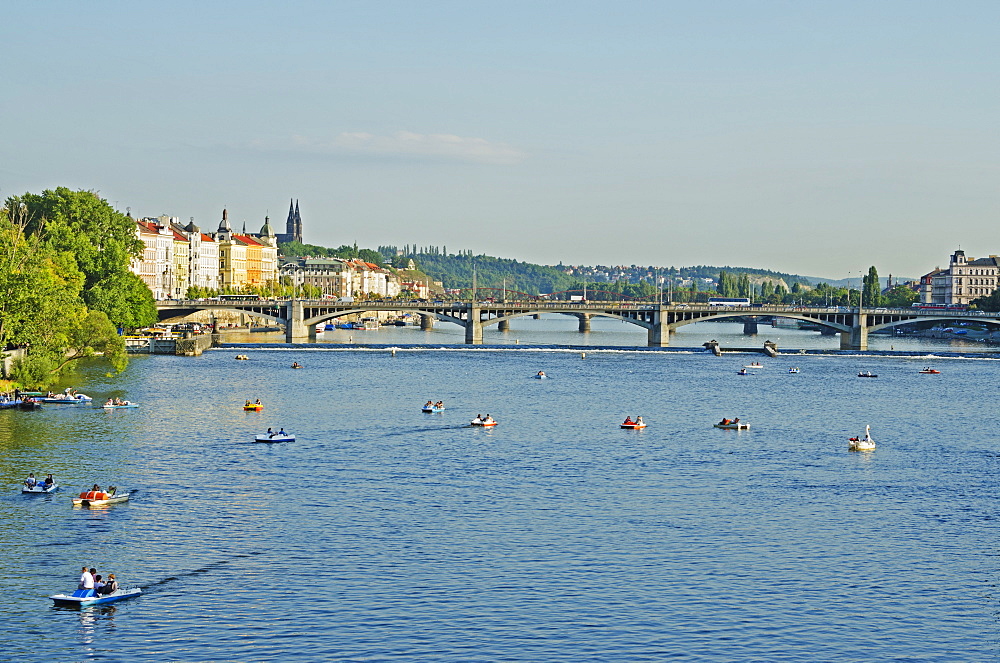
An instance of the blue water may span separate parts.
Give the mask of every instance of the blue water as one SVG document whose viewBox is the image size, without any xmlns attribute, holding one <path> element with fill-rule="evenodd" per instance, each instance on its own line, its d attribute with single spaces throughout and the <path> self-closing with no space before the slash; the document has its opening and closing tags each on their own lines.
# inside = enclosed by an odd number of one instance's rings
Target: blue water
<svg viewBox="0 0 1000 663">
<path fill-rule="evenodd" d="M 755 376 L 737 377 L 736 370 L 755 356 L 637 352 L 452 350 L 252 350 L 246 363 L 219 349 L 198 358 L 136 357 L 124 377 L 109 380 L 98 365 L 84 366 L 72 383 L 96 398 L 123 396 L 142 404 L 138 410 L 110 411 L 69 407 L 32 413 L 0 412 L 1 548 L 5 552 L 0 637 L 7 660 L 114 661 L 516 660 L 520 661 L 699 660 L 995 660 L 998 652 L 998 561 L 996 512 L 1000 443 L 990 419 L 997 410 L 996 360 L 796 356 L 800 374 L 788 375 L 789 359 L 767 360 Z M 72 589 L 84 564 L 146 589 L 145 596 L 102 609 L 52 609 L 46 595 Z M 70 507 L 70 496 L 94 482 L 138 490 L 129 504 L 89 510 Z M 17 485 L 28 472 L 52 472 L 66 488 L 53 496 L 20 496 Z M 252 436 L 270 426 L 296 433 L 294 444 L 254 445 Z M 879 446 L 874 452 L 848 453 L 846 440 L 867 425 Z M 720 431 L 710 426 L 725 415 L 752 423 L 750 431 Z M 467 427 L 472 416 L 489 412 L 501 423 L 492 431 Z M 625 415 L 642 415 L 650 426 L 642 432 L 618 429 Z M 429 399 L 446 401 L 444 414 L 422 414 L 419 409 Z M 266 406 L 261 413 L 242 412 L 244 399 L 260 397 Z M 855 378 L 862 369 L 880 374 L 876 381 Z M 917 374 L 930 361 L 942 375 Z M 530 379 L 540 369 L 553 379 Z"/>
</svg>

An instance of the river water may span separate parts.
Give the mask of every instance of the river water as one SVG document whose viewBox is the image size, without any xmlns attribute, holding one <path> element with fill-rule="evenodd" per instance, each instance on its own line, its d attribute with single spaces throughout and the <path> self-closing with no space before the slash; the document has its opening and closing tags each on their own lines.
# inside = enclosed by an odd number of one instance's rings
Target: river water
<svg viewBox="0 0 1000 663">
<path fill-rule="evenodd" d="M 815 355 L 767 360 L 754 376 L 738 377 L 735 370 L 759 355 L 712 356 L 705 353 L 544 349 L 578 334 L 572 326 L 547 334 L 514 328 L 522 348 L 437 348 L 439 334 L 404 328 L 388 334 L 430 335 L 431 346 L 402 349 L 250 347 L 248 362 L 224 348 L 197 358 L 138 356 L 120 378 L 107 378 L 98 364 L 81 366 L 71 383 L 98 399 L 117 395 L 141 403 L 140 409 L 111 411 L 71 406 L 33 413 L 0 411 L 0 468 L 6 487 L 0 500 L 0 548 L 5 552 L 0 626 L 3 660 L 118 661 L 516 660 L 520 661 L 813 660 L 996 660 L 999 568 L 996 509 L 1000 447 L 992 417 L 998 408 L 995 359 Z M 52 608 L 46 595 L 72 589 L 84 564 L 144 588 L 145 596 L 103 608 L 72 610 Z M 129 504 L 90 510 L 71 507 L 70 496 L 95 482 L 137 490 Z M 17 485 L 29 471 L 54 474 L 65 489 L 51 496 L 20 496 Z M 872 452 L 848 453 L 846 440 L 869 424 L 879 447 Z M 298 435 L 294 444 L 254 444 L 253 434 L 282 426 Z M 752 430 L 736 432 L 711 427 L 724 416 L 751 422 Z M 501 423 L 492 431 L 470 428 L 471 417 L 489 412 Z M 625 415 L 642 415 L 650 426 L 641 432 L 618 429 Z M 422 414 L 419 407 L 429 399 L 446 401 L 445 413 Z M 728 334 L 723 325 L 709 325 L 696 344 Z M 261 413 L 241 411 L 246 398 L 264 401 Z M 879 379 L 857 379 L 858 370 L 873 370 Z M 917 374 L 928 363 L 942 374 Z M 531 379 L 541 369 L 552 379 Z"/>
</svg>

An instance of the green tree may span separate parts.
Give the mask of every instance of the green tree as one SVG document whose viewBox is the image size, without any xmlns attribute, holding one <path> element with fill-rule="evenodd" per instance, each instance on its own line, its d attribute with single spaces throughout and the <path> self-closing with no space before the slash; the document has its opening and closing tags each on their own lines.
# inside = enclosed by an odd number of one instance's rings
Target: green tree
<svg viewBox="0 0 1000 663">
<path fill-rule="evenodd" d="M 918 294 L 909 287 L 902 285 L 896 285 L 883 296 L 883 305 L 896 308 L 907 308 L 912 306 L 918 299 Z"/>
<path fill-rule="evenodd" d="M 135 293 L 135 279 L 129 269 L 131 259 L 141 256 L 144 245 L 136 236 L 134 221 L 113 208 L 94 191 L 73 191 L 63 186 L 37 194 L 28 193 L 7 199 L 6 206 L 7 210 L 17 210 L 25 218 L 24 233 L 30 237 L 40 237 L 53 251 L 70 253 L 84 277 L 83 300 L 98 310 L 104 310 L 115 324 L 122 327 L 130 327 L 131 323 L 150 324 L 147 301 Z M 127 301 L 137 309 L 130 310 L 107 291 L 120 291 L 128 294 Z M 103 292 L 91 294 L 95 287 Z"/>
<path fill-rule="evenodd" d="M 878 307 L 882 306 L 882 301 L 881 288 L 877 270 L 875 266 L 871 266 L 867 274 L 863 279 L 862 291 L 863 295 L 863 305 L 870 307 Z"/>
</svg>

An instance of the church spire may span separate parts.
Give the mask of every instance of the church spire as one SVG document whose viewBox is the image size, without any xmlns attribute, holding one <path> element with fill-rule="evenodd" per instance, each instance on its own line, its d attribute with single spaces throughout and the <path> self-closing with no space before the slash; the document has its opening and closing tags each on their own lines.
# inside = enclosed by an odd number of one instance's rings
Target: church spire
<svg viewBox="0 0 1000 663">
<path fill-rule="evenodd" d="M 228 217 L 228 211 L 224 207 L 222 218 L 222 220 L 219 225 L 218 232 L 233 232 L 229 222 Z"/>
</svg>

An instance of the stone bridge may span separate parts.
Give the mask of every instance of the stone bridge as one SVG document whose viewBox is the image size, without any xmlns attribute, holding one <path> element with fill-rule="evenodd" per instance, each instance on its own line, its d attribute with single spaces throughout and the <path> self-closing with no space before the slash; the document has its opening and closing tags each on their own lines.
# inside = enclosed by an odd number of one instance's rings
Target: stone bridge
<svg viewBox="0 0 1000 663">
<path fill-rule="evenodd" d="M 671 332 L 684 325 L 716 319 L 773 316 L 807 321 L 841 334 L 841 350 L 866 350 L 869 332 L 902 324 L 924 321 L 972 320 L 1000 325 L 1000 316 L 990 313 L 909 308 L 809 307 L 770 305 L 747 307 L 724 307 L 701 304 L 662 304 L 654 302 L 562 302 L 540 301 L 496 302 L 400 302 L 396 301 L 340 302 L 328 300 L 263 300 L 257 299 L 227 300 L 209 299 L 205 300 L 163 300 L 156 303 L 161 321 L 180 317 L 200 311 L 238 311 L 269 320 L 285 328 L 287 342 L 305 342 L 316 337 L 315 326 L 345 315 L 379 312 L 404 312 L 420 316 L 423 330 L 431 328 L 435 320 L 450 322 L 465 327 L 465 343 L 475 345 L 483 343 L 483 328 L 496 324 L 503 331 L 513 318 L 551 313 L 569 315 L 578 318 L 580 332 L 589 331 L 591 319 L 596 316 L 622 320 L 646 329 L 649 347 L 668 347 Z"/>
</svg>

